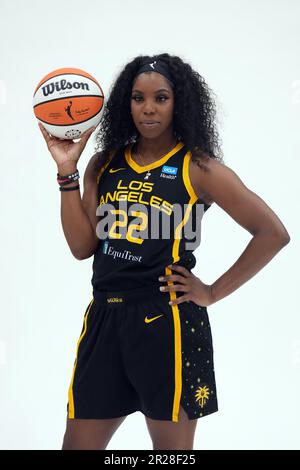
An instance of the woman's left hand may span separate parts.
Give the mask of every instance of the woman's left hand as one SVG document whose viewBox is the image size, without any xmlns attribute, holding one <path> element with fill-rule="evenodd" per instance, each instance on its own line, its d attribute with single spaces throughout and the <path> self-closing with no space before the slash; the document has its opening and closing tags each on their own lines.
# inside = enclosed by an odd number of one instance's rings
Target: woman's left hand
<svg viewBox="0 0 300 470">
<path fill-rule="evenodd" d="M 160 281 L 173 282 L 177 282 L 180 284 L 161 286 L 165 288 L 163 289 L 160 288 L 162 292 L 179 291 L 185 293 L 175 300 L 168 302 L 172 305 L 180 304 L 186 301 L 192 301 L 199 306 L 208 306 L 213 303 L 212 292 L 211 286 L 205 284 L 197 277 L 187 269 L 181 266 L 177 265 L 171 265 L 167 267 L 172 271 L 176 271 L 176 274 L 166 275 L 158 277 Z"/>
</svg>

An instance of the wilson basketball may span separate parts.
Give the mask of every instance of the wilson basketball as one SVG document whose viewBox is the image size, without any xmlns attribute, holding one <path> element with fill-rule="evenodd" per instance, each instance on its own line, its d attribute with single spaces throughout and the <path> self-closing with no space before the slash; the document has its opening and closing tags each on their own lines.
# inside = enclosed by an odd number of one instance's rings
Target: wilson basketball
<svg viewBox="0 0 300 470">
<path fill-rule="evenodd" d="M 100 85 L 94 77 L 85 71 L 75 68 L 60 68 L 48 74 L 40 81 L 35 90 L 33 98 L 33 108 L 36 117 L 51 135 L 64 139 L 73 139 L 80 138 L 81 134 L 93 126 L 97 126 L 100 121 L 103 109 L 104 99 L 104 94 Z"/>
</svg>

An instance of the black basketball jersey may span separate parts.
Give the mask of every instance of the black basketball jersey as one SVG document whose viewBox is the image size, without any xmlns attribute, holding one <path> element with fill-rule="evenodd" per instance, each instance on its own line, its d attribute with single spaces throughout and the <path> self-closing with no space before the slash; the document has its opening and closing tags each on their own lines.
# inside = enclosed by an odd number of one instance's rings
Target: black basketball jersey
<svg viewBox="0 0 300 470">
<path fill-rule="evenodd" d="M 165 273 L 165 266 L 176 263 L 192 270 L 196 262 L 193 252 L 200 243 L 201 216 L 210 206 L 198 199 L 191 184 L 189 176 L 189 163 L 191 155 L 183 142 L 179 142 L 172 150 L 158 160 L 146 166 L 141 166 L 132 159 L 131 152 L 132 144 L 127 145 L 114 155 L 110 155 L 109 161 L 102 167 L 97 177 L 98 191 L 98 204 L 97 215 L 101 217 L 96 229 L 99 240 L 99 244 L 94 255 L 92 285 L 95 290 L 106 291 L 117 291 L 149 286 L 161 285 L 157 278 Z"/>
</svg>

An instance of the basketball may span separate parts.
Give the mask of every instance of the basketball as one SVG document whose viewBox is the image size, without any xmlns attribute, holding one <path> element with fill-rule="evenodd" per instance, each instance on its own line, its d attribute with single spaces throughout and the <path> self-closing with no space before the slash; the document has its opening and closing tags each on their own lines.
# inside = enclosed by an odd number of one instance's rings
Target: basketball
<svg viewBox="0 0 300 470">
<path fill-rule="evenodd" d="M 100 85 L 94 77 L 88 73 L 80 69 L 74 68 L 60 68 L 48 74 L 40 80 L 35 90 L 33 98 L 33 107 L 35 116 L 43 125 L 50 134 L 61 139 L 74 139 L 78 138 L 88 129 L 93 126 L 97 126 L 100 121 L 103 109 L 104 99 L 104 94 Z"/>
</svg>

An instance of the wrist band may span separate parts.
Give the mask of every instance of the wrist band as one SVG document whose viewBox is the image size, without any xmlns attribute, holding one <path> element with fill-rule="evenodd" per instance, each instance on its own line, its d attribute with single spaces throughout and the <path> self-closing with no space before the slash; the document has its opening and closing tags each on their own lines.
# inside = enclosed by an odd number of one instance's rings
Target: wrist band
<svg viewBox="0 0 300 470">
<path fill-rule="evenodd" d="M 63 186 L 60 186 L 59 189 L 61 191 L 70 191 L 79 189 L 81 187 L 78 185 L 73 187 L 67 188 Z"/>
</svg>

